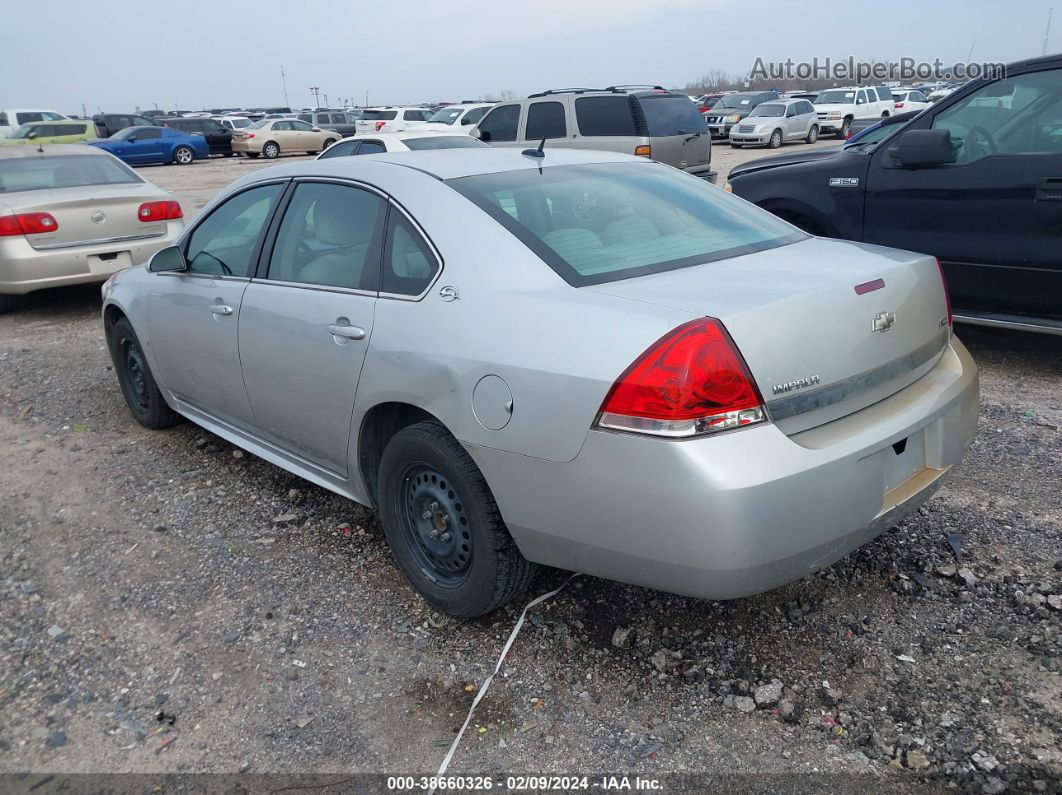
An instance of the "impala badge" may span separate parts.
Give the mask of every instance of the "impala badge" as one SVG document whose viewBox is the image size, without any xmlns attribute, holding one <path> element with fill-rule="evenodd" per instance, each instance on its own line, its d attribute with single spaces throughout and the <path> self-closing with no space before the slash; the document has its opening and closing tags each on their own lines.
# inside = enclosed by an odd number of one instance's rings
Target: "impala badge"
<svg viewBox="0 0 1062 795">
<path fill-rule="evenodd" d="M 784 394 L 796 390 L 808 388 L 819 384 L 821 379 L 819 375 L 813 375 L 801 378 L 787 382 L 773 385 L 772 392 L 775 395 Z"/>
<path fill-rule="evenodd" d="M 888 312 L 881 312 L 874 316 L 872 323 L 872 332 L 880 332 L 884 333 L 894 326 L 896 322 L 896 317 L 894 313 Z"/>
</svg>

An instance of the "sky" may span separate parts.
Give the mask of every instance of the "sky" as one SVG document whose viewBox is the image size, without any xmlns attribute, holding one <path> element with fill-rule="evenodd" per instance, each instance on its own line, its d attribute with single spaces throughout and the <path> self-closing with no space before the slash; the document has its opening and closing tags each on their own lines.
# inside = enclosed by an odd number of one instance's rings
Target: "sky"
<svg viewBox="0 0 1062 795">
<path fill-rule="evenodd" d="M 965 61 L 972 45 L 973 61 L 1010 61 L 1040 55 L 1049 6 L 1056 5 L 1047 52 L 1062 52 L 1062 0 L 893 0 L 889 3 L 759 0 L 435 0 L 315 2 L 279 0 L 180 0 L 108 0 L 104 3 L 65 0 L 37 3 L 7 2 L 0 24 L 0 108 L 33 107 L 71 113 L 131 110 L 279 105 L 314 106 L 311 86 L 319 87 L 321 104 L 336 105 L 340 97 L 376 104 L 458 101 L 510 91 L 517 96 L 552 87 L 645 83 L 680 87 L 713 70 L 747 74 L 757 57 L 775 61 L 854 56 L 865 59 Z"/>
</svg>

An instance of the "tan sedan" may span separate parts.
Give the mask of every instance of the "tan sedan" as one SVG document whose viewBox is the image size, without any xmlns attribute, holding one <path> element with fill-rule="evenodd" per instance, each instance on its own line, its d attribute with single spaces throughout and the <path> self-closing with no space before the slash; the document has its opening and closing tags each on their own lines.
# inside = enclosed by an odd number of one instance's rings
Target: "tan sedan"
<svg viewBox="0 0 1062 795">
<path fill-rule="evenodd" d="M 340 137 L 335 131 L 324 130 L 297 119 L 263 119 L 248 127 L 233 132 L 232 148 L 234 152 L 244 154 L 251 158 L 257 158 L 260 154 L 268 159 L 275 159 L 283 153 L 305 152 L 309 154 L 315 154 L 327 148 Z"/>
<path fill-rule="evenodd" d="M 184 228 L 182 209 L 173 196 L 146 181 L 114 156 L 95 147 L 77 144 L 8 147 L 0 150 L 0 313 L 15 306 L 20 295 L 51 287 L 104 281 L 118 270 L 146 262 L 159 249 L 171 246 Z"/>
</svg>

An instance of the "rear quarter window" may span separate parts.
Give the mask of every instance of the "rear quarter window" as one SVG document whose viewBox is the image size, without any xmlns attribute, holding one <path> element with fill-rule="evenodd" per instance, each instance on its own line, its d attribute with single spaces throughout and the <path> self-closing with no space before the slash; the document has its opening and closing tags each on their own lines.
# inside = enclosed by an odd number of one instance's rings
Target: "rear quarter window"
<svg viewBox="0 0 1062 795">
<path fill-rule="evenodd" d="M 575 104 L 576 120 L 580 133 L 585 136 L 636 136 L 636 127 L 630 101 L 627 96 L 607 96 L 605 97 L 581 97 L 576 99 Z"/>
</svg>

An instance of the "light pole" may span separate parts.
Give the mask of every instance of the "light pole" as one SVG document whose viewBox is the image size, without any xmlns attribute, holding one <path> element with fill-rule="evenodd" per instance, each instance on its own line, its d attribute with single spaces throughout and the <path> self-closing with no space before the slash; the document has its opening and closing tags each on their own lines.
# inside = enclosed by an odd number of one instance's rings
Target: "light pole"
<svg viewBox="0 0 1062 795">
<path fill-rule="evenodd" d="M 320 107 L 319 97 L 319 93 L 320 89 L 316 86 L 315 86 L 308 88 L 315 97 L 315 107 Z"/>
<path fill-rule="evenodd" d="M 1049 8 L 1049 12 L 1043 40 L 1042 55 L 1046 55 L 1048 43 L 1051 21 L 1053 13 L 1053 7 Z"/>
</svg>

